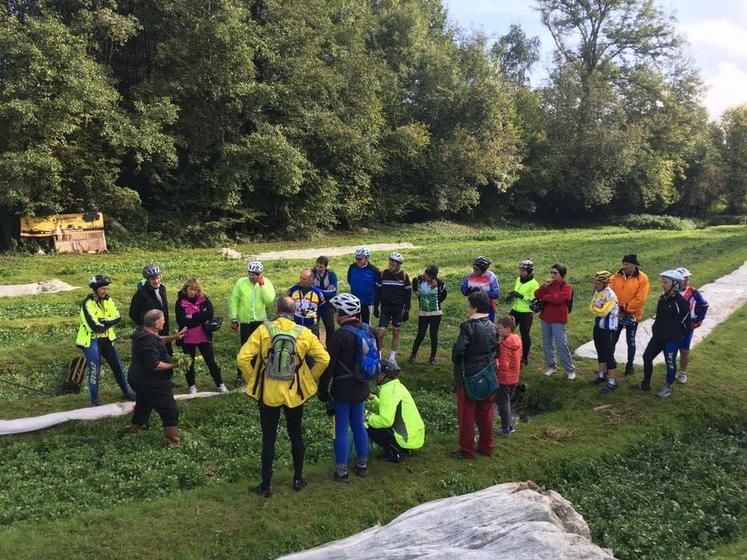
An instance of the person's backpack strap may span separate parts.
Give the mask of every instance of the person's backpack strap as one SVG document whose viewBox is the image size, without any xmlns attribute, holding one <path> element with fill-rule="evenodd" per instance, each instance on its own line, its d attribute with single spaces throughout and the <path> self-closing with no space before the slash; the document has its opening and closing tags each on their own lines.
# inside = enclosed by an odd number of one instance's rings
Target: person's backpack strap
<svg viewBox="0 0 747 560">
<path fill-rule="evenodd" d="M 343 375 L 335 376 L 335 379 L 340 380 L 355 377 L 354 371 L 358 364 L 361 343 L 357 328 L 349 324 L 347 324 L 342 327 L 342 329 L 352 333 L 355 337 L 356 341 L 356 348 L 353 371 L 345 365 L 342 360 L 338 360 L 338 364 L 347 372 Z"/>
</svg>

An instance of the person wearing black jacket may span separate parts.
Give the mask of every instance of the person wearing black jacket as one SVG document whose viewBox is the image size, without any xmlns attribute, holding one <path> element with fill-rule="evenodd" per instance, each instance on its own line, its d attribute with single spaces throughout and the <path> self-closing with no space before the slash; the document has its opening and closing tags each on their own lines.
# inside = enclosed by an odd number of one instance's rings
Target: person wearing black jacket
<svg viewBox="0 0 747 560">
<path fill-rule="evenodd" d="M 159 334 L 163 327 L 164 317 L 162 311 L 153 309 L 145 313 L 142 327 L 138 327 L 132 337 L 132 347 L 131 362 L 128 372 L 128 381 L 136 392 L 136 399 L 131 424 L 130 431 L 136 433 L 142 430 L 153 410 L 157 412 L 161 418 L 164 428 L 164 437 L 167 444 L 179 445 L 180 441 L 178 427 L 178 412 L 173 394 L 172 374 L 175 366 L 167 349 L 164 340 Z M 183 337 L 187 329 L 182 329 L 178 334 L 168 338 L 174 339 Z"/>
<path fill-rule="evenodd" d="M 197 388 L 195 378 L 195 364 L 196 350 L 198 349 L 203 357 L 217 388 L 220 393 L 227 393 L 228 389 L 223 382 L 220 368 L 216 362 L 212 344 L 212 333 L 208 333 L 204 326 L 205 322 L 213 319 L 214 312 L 212 304 L 207 296 L 203 293 L 202 286 L 197 278 L 189 278 L 179 293 L 175 307 L 175 313 L 178 326 L 187 329 L 182 345 L 184 353 L 191 357 L 191 362 L 186 374 L 186 378 L 190 394 L 197 394 Z"/>
<path fill-rule="evenodd" d="M 677 371 L 676 366 L 677 353 L 684 334 L 690 327 L 691 321 L 690 306 L 680 292 L 684 279 L 680 273 L 674 270 L 669 270 L 660 274 L 662 281 L 662 293 L 658 301 L 656 314 L 652 330 L 652 336 L 643 354 L 644 368 L 644 376 L 642 381 L 631 385 L 632 389 L 650 391 L 654 358 L 663 351 L 667 370 L 666 384 L 657 392 L 657 397 L 665 398 L 671 395 Z"/>
<path fill-rule="evenodd" d="M 409 276 L 401 268 L 405 258 L 397 252 L 389 254 L 389 264 L 387 269 L 379 272 L 376 284 L 374 307 L 374 316 L 379 318 L 378 332 L 382 347 L 390 321 L 392 325 L 392 339 L 389 360 L 396 365 L 396 355 L 399 345 L 401 323 L 409 320 L 409 310 L 411 306 L 411 285 Z"/>
<path fill-rule="evenodd" d="M 456 453 L 459 457 L 471 459 L 474 455 L 474 428 L 476 422 L 479 432 L 478 451 L 484 455 L 491 456 L 493 449 L 493 407 L 495 400 L 495 394 L 481 401 L 473 401 L 467 395 L 463 382 L 463 377 L 476 373 L 489 364 L 499 352 L 499 341 L 495 326 L 489 319 L 490 301 L 485 291 L 476 291 L 468 295 L 469 306 L 468 310 L 469 320 L 461 324 L 458 337 L 452 348 L 452 356 L 456 385 L 457 412 L 459 429 L 459 449 Z"/>
<path fill-rule="evenodd" d="M 342 328 L 336 330 L 327 342 L 327 348 L 330 358 L 330 362 L 320 379 L 318 387 L 318 398 L 327 404 L 329 410 L 334 412 L 334 424 L 335 428 L 334 447 L 336 468 L 332 476 L 334 481 L 347 482 L 348 444 L 348 429 L 352 429 L 357 458 L 355 472 L 360 476 L 367 476 L 368 439 L 364 416 L 365 404 L 370 394 L 369 384 L 359 380 L 352 375 L 356 362 L 356 356 L 358 349 L 358 336 L 349 329 L 369 329 L 368 325 L 361 321 L 361 304 L 358 298 L 346 292 L 331 299 L 330 303 L 337 311 L 339 324 Z M 372 336 L 377 339 L 375 331 L 371 329 Z"/>
<path fill-rule="evenodd" d="M 431 349 L 429 361 L 431 365 L 435 363 L 438 344 L 438 333 L 443 312 L 441 305 L 447 296 L 447 290 L 443 281 L 438 278 L 439 268 L 435 265 L 430 265 L 425 269 L 424 274 L 416 278 L 412 283 L 412 290 L 418 296 L 419 306 L 418 329 L 408 361 L 414 363 L 419 348 L 424 339 L 427 330 L 430 330 L 430 345 Z"/>
<path fill-rule="evenodd" d="M 130 303 L 129 316 L 136 326 L 143 326 L 143 320 L 146 313 L 153 309 L 157 309 L 163 312 L 164 318 L 163 328 L 159 334 L 162 336 L 169 336 L 169 312 L 166 287 L 162 284 L 161 271 L 158 265 L 151 264 L 145 266 L 143 270 L 144 283 L 140 285 L 138 289 L 133 296 Z M 173 354 L 173 349 L 170 342 L 166 342 L 166 346 L 169 354 Z"/>
</svg>

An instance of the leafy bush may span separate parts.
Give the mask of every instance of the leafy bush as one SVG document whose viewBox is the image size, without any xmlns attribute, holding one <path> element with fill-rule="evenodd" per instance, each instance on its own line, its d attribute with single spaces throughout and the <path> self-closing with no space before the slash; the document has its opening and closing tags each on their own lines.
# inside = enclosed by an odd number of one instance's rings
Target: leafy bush
<svg viewBox="0 0 747 560">
<path fill-rule="evenodd" d="M 747 215 L 720 215 L 710 216 L 705 219 L 705 224 L 708 226 L 733 225 L 747 225 Z"/>
<path fill-rule="evenodd" d="M 745 515 L 747 500 L 747 432 L 742 428 L 729 434 L 708 430 L 686 437 L 668 433 L 653 434 L 623 456 L 605 456 L 580 464 L 566 463 L 545 484 L 567 497 L 590 525 L 595 543 L 613 549 L 618 559 L 652 560 L 704 558 L 707 550 L 716 542 L 736 538 L 740 533 L 740 516 Z"/>
<path fill-rule="evenodd" d="M 650 229 L 673 230 L 680 231 L 697 229 L 696 223 L 691 219 L 665 215 L 637 214 L 632 214 L 620 218 L 618 224 L 630 229 L 639 230 Z"/>
</svg>

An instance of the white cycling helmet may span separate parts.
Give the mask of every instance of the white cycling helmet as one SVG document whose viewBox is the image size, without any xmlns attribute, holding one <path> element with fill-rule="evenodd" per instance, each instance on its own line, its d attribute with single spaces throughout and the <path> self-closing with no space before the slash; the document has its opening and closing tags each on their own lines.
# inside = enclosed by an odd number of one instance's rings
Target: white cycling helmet
<svg viewBox="0 0 747 560">
<path fill-rule="evenodd" d="M 349 293 L 342 293 L 330 299 L 330 304 L 343 316 L 352 316 L 360 314 L 361 310 L 361 304 L 359 298 Z"/>
<path fill-rule="evenodd" d="M 522 260 L 519 264 L 519 268 L 522 269 L 532 272 L 535 266 L 533 261 L 528 259 L 524 259 L 526 260 Z"/>
<path fill-rule="evenodd" d="M 161 275 L 161 270 L 159 264 L 147 264 L 143 269 L 142 274 L 145 279 L 147 279 Z"/>
<path fill-rule="evenodd" d="M 688 269 L 683 267 L 676 268 L 676 272 L 680 273 L 683 277 L 684 278 L 688 278 L 692 276 L 692 275 Z"/>
<path fill-rule="evenodd" d="M 684 282 L 684 278 L 682 274 L 677 270 L 668 270 L 660 273 L 660 277 L 668 279 L 675 285 L 679 288 L 682 284 Z"/>
<path fill-rule="evenodd" d="M 254 273 L 258 275 L 262 274 L 264 269 L 262 263 L 258 261 L 249 261 L 247 265 L 247 273 Z"/>
<path fill-rule="evenodd" d="M 397 263 L 401 264 L 404 262 L 404 258 L 401 254 L 397 252 L 394 252 L 389 255 L 388 259 L 391 261 L 397 262 Z"/>
<path fill-rule="evenodd" d="M 358 247 L 355 251 L 355 256 L 369 257 L 370 256 L 370 252 L 368 248 L 361 246 L 362 247 Z"/>
</svg>

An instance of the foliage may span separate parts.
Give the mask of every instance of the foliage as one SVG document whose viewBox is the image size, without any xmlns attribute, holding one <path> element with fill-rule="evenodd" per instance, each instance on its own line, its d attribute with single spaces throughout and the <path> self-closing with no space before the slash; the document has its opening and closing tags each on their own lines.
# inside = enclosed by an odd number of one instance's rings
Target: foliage
<svg viewBox="0 0 747 560">
<path fill-rule="evenodd" d="M 633 230 L 652 229 L 656 229 L 676 231 L 693 230 L 697 228 L 696 223 L 689 219 L 666 215 L 638 214 L 623 217 L 618 223 L 623 226 Z"/>
<path fill-rule="evenodd" d="M 726 111 L 721 118 L 720 125 L 723 132 L 723 142 L 721 148 L 724 165 L 726 196 L 729 211 L 736 213 L 743 211 L 747 204 L 747 103 Z"/>
</svg>

